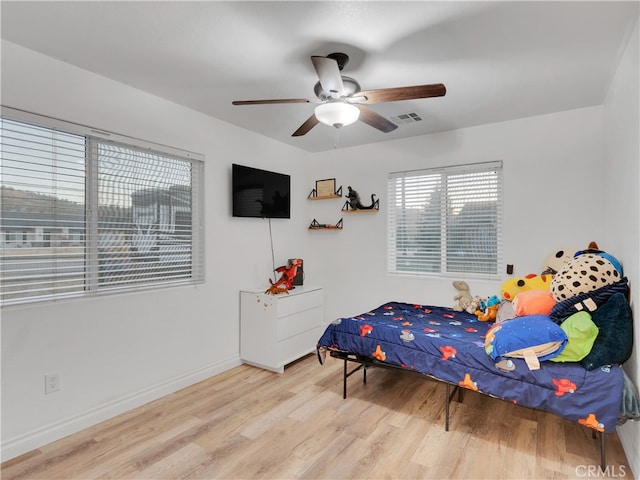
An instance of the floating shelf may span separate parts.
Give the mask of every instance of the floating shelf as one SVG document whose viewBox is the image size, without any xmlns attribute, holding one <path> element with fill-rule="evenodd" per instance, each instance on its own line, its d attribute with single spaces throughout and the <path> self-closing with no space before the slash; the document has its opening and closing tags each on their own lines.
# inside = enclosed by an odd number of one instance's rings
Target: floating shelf
<svg viewBox="0 0 640 480">
<path fill-rule="evenodd" d="M 341 195 L 332 195 L 328 196 L 309 196 L 308 199 L 311 200 L 321 200 L 332 199 L 341 198 Z"/>
<path fill-rule="evenodd" d="M 308 228 L 311 230 L 341 230 L 343 227 L 343 219 L 341 218 L 335 225 L 331 224 L 321 224 L 315 219 L 313 220 Z"/>
<path fill-rule="evenodd" d="M 345 202 L 342 208 L 342 212 L 349 213 L 374 213 L 379 211 L 379 199 L 376 199 L 371 208 L 359 209 L 353 209 L 348 201 Z"/>
<path fill-rule="evenodd" d="M 334 193 L 333 195 L 327 195 L 319 196 L 317 195 L 317 191 L 316 189 L 312 189 L 312 190 L 308 196 L 308 199 L 313 200 L 321 200 L 330 199 L 341 198 L 342 196 L 342 186 L 340 186 Z"/>
</svg>

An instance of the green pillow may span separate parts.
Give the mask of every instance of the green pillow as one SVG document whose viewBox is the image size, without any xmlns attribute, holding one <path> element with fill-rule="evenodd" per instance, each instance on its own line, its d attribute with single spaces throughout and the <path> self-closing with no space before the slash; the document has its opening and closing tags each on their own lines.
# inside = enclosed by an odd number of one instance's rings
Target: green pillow
<svg viewBox="0 0 640 480">
<path fill-rule="evenodd" d="M 560 354 L 550 360 L 556 362 L 576 362 L 581 360 L 589 354 L 593 346 L 599 331 L 588 312 L 584 311 L 580 311 L 568 317 L 559 327 L 566 333 L 568 339 L 568 343 Z"/>
</svg>

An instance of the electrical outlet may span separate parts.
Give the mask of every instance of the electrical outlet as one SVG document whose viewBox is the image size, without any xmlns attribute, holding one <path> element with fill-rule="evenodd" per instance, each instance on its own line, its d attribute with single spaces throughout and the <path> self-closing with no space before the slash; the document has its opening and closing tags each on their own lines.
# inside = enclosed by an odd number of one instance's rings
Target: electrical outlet
<svg viewBox="0 0 640 480">
<path fill-rule="evenodd" d="M 54 373 L 45 375 L 45 394 L 50 394 L 56 392 L 60 390 L 60 373 Z"/>
</svg>

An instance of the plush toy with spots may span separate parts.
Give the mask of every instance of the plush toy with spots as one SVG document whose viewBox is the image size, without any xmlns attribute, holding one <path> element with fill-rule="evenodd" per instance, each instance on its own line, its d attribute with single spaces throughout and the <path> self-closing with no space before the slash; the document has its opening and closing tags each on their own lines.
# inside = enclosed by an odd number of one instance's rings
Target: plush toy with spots
<svg viewBox="0 0 640 480">
<path fill-rule="evenodd" d="M 587 293 L 621 281 L 623 277 L 622 268 L 618 260 L 608 253 L 595 249 L 588 249 L 576 253 L 573 259 L 566 263 L 554 277 L 551 283 L 551 292 L 558 303 L 583 293 Z"/>
<path fill-rule="evenodd" d="M 549 290 L 553 275 L 549 274 L 538 275 L 534 274 L 530 274 L 524 277 L 510 278 L 503 282 L 500 289 L 500 293 L 505 300 L 509 301 L 513 301 L 513 300 L 517 294 L 523 291 L 535 289 L 542 290 Z"/>
</svg>

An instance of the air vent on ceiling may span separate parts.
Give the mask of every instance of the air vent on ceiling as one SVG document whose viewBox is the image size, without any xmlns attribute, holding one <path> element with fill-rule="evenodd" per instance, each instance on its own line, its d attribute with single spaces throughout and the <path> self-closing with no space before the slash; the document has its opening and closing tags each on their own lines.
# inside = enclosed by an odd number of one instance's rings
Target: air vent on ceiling
<svg viewBox="0 0 640 480">
<path fill-rule="evenodd" d="M 423 120 L 417 113 L 413 112 L 411 113 L 402 114 L 395 116 L 391 116 L 391 121 L 397 124 L 403 124 L 414 123 Z"/>
</svg>

